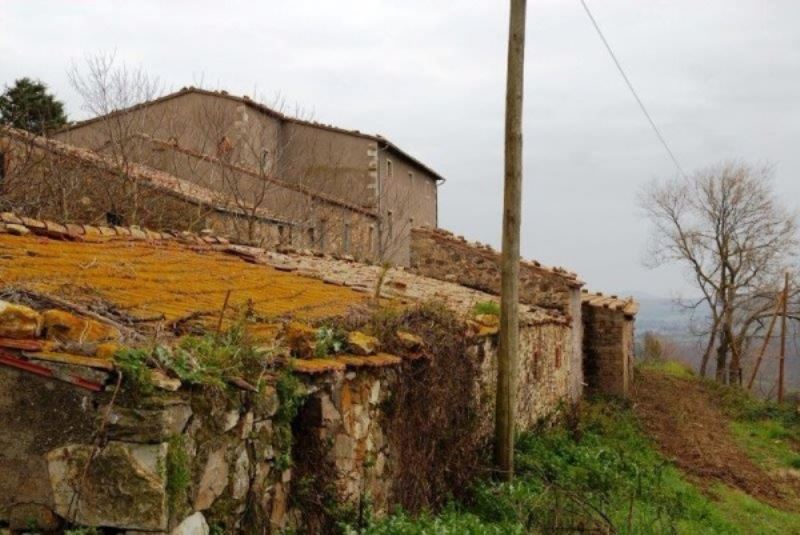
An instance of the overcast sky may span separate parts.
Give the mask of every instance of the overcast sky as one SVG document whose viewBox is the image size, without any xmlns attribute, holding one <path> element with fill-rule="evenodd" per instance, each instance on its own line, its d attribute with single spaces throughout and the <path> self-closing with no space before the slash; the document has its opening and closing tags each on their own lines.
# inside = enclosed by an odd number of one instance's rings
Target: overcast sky
<svg viewBox="0 0 800 535">
<path fill-rule="evenodd" d="M 41 79 L 65 102 L 71 119 L 86 117 L 65 73 L 70 63 L 97 52 L 116 50 L 119 59 L 159 77 L 168 91 L 199 84 L 237 94 L 281 95 L 321 121 L 386 136 L 448 178 L 440 190 L 440 225 L 473 239 L 499 246 L 502 197 L 503 114 L 508 7 L 506 1 L 285 1 L 221 2 L 217 1 L 49 2 L 2 0 L 0 7 L 0 85 L 24 75 Z M 674 167 L 633 100 L 577 0 L 529 0 L 526 66 L 522 251 L 524 256 L 577 271 L 592 289 L 614 292 L 637 291 L 666 296 L 686 288 L 679 268 L 647 269 L 642 264 L 649 227 L 635 204 L 639 188 L 654 178 L 674 175 Z M 602 29 L 684 169 L 688 171 L 731 157 L 776 164 L 776 187 L 788 205 L 795 207 L 800 198 L 799 97 L 800 93 L 800 1 L 587 0 Z"/>
</svg>

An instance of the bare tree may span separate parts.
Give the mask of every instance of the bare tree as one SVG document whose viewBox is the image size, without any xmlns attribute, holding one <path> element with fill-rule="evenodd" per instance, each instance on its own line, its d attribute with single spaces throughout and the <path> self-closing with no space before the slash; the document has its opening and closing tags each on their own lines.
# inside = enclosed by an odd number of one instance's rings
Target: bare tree
<svg viewBox="0 0 800 535">
<path fill-rule="evenodd" d="M 643 191 L 640 202 L 653 225 L 649 264 L 656 266 L 668 262 L 677 262 L 685 267 L 689 279 L 700 293 L 700 298 L 685 305 L 695 309 L 707 308 L 711 314 L 703 333 L 708 337 L 700 372 L 705 374 L 712 355 L 716 355 L 716 379 L 722 382 L 740 383 L 744 357 L 753 338 L 761 333 L 766 318 L 775 306 L 775 297 L 780 290 L 783 273 L 791 267 L 797 242 L 797 216 L 784 208 L 774 194 L 771 181 L 772 169 L 768 166 L 758 167 L 739 162 L 726 162 L 699 172 L 688 178 L 679 178 L 653 183 Z"/>
<path fill-rule="evenodd" d="M 132 68 L 118 61 L 114 53 L 102 53 L 86 57 L 83 67 L 72 64 L 68 74 L 72 87 L 81 96 L 83 111 L 100 118 L 98 129 L 92 131 L 94 138 L 84 145 L 109 156 L 116 164 L 118 177 L 124 185 L 124 195 L 120 198 L 116 186 L 109 191 L 107 202 L 112 209 L 111 217 L 124 211 L 130 224 L 139 224 L 147 207 L 143 204 L 142 193 L 143 187 L 135 173 L 130 173 L 131 163 L 142 162 L 141 151 L 141 142 L 136 138 L 136 134 L 153 130 L 170 120 L 168 116 L 156 113 L 149 113 L 145 106 L 138 114 L 124 111 L 134 106 L 154 99 L 163 93 L 163 87 L 158 79 L 149 75 L 141 68 Z"/>
</svg>

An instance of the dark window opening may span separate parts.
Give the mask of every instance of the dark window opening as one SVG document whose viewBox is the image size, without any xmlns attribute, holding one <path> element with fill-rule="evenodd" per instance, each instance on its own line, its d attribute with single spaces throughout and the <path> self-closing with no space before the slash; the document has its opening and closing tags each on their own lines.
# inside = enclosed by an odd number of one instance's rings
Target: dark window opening
<svg viewBox="0 0 800 535">
<path fill-rule="evenodd" d="M 121 215 L 113 212 L 106 212 L 105 216 L 106 218 L 106 222 L 110 225 L 115 226 L 119 226 L 123 225 L 124 219 Z"/>
<path fill-rule="evenodd" d="M 4 179 L 6 176 L 6 153 L 2 152 L 0 152 L 0 179 Z"/>
</svg>

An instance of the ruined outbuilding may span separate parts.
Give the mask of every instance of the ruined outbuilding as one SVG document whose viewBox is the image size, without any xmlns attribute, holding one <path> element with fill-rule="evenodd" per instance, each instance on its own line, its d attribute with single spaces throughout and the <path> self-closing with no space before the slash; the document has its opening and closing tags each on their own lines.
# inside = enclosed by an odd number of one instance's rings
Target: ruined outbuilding
<svg viewBox="0 0 800 535">
<path fill-rule="evenodd" d="M 0 445 L 0 522 L 21 530 L 35 524 L 46 530 L 77 524 L 132 532 L 204 532 L 211 525 L 228 532 L 278 532 L 289 527 L 316 533 L 330 523 L 366 513 L 384 514 L 397 504 L 413 510 L 439 505 L 444 497 L 460 491 L 479 466 L 479 455 L 491 437 L 496 367 L 497 317 L 476 312 L 476 305 L 497 302 L 493 293 L 399 269 L 391 269 L 325 256 L 284 253 L 234 244 L 210 234 L 156 232 L 133 227 L 66 225 L 4 213 L 0 215 L 0 274 L 4 282 L 0 310 L 0 419 L 4 428 Z M 575 399 L 583 380 L 571 305 L 542 307 L 530 300 L 522 305 L 518 426 L 523 431 Z M 238 333 L 241 351 L 222 370 L 196 366 L 208 343 L 229 347 L 215 333 Z M 576 278 L 552 269 L 541 274 L 565 279 L 572 295 Z"/>
</svg>

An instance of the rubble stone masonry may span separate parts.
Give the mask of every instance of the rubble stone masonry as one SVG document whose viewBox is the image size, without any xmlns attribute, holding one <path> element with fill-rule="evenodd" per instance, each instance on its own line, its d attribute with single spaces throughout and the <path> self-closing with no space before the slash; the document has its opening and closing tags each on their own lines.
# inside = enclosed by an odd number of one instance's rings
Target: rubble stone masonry
<svg viewBox="0 0 800 535">
<path fill-rule="evenodd" d="M 583 370 L 588 384 L 592 390 L 624 397 L 628 395 L 633 372 L 634 354 L 634 317 L 622 310 L 594 305 L 584 302 L 583 307 L 584 327 L 585 331 L 583 341 L 584 361 Z"/>
<path fill-rule="evenodd" d="M 445 230 L 419 227 L 411 231 L 411 270 L 424 276 L 453 282 L 497 296 L 500 292 L 500 254 L 487 245 L 470 242 Z M 520 302 L 527 304 L 554 310 L 566 315 L 571 325 L 571 347 L 565 354 L 570 361 L 573 372 L 570 385 L 570 398 L 576 401 L 581 395 L 583 376 L 581 371 L 583 326 L 581 319 L 581 288 L 583 284 L 575 274 L 561 268 L 546 267 L 535 261 L 522 261 L 520 267 Z"/>
</svg>

